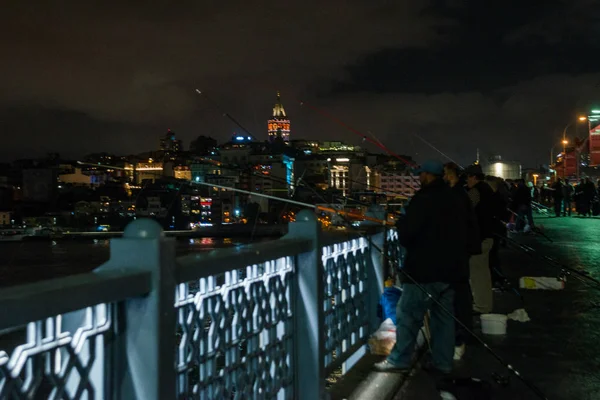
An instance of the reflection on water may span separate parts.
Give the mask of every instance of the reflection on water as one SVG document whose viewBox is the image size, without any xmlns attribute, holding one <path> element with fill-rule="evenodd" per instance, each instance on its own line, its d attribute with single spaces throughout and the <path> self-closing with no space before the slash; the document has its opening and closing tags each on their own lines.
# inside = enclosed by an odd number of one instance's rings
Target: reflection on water
<svg viewBox="0 0 600 400">
<path fill-rule="evenodd" d="M 6 286 L 90 271 L 108 260 L 110 253 L 110 240 L 96 239 L 92 241 L 29 241 L 5 243 L 0 243 L 0 286 Z M 218 248 L 236 246 L 248 244 L 249 240 L 238 238 L 178 238 L 176 242 L 176 251 L 178 256 L 192 253 L 209 251 Z M 270 240 L 267 238 L 259 240 Z"/>
</svg>

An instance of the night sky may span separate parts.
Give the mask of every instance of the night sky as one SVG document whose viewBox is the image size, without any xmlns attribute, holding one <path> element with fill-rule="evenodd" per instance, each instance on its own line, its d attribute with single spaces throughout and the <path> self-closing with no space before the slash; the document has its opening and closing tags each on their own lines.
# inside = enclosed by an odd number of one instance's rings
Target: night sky
<svg viewBox="0 0 600 400">
<path fill-rule="evenodd" d="M 600 7 L 592 0 L 553 1 L 549 0 L 444 0 L 212 1 L 120 1 L 64 1 L 60 2 L 4 0 L 0 14 L 0 52 L 0 129 L 3 137 L 0 158 L 8 160 L 57 152 L 70 157 L 101 151 L 126 154 L 156 149 L 159 136 L 171 127 L 186 144 L 199 135 L 209 135 L 225 142 L 237 128 L 194 89 L 199 88 L 261 139 L 266 139 L 266 124 L 278 89 L 292 123 L 292 138 L 329 138 L 360 144 L 359 137 L 300 103 L 301 99 L 332 114 L 363 133 L 369 132 L 395 152 L 413 155 L 419 160 L 439 155 L 413 135 L 418 134 L 461 163 L 473 161 L 478 147 L 483 157 L 499 154 L 529 166 L 548 162 L 551 145 L 558 143 L 563 127 L 600 100 L 600 67 L 596 61 L 600 46 Z M 581 137 L 586 127 L 579 126 Z"/>
</svg>

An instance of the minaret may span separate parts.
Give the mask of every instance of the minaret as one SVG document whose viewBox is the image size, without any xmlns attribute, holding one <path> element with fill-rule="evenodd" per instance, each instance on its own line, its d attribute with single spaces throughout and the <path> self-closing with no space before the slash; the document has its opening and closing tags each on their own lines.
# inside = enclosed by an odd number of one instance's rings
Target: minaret
<svg viewBox="0 0 600 400">
<path fill-rule="evenodd" d="M 268 120 L 268 137 L 270 142 L 273 142 L 277 137 L 281 137 L 284 142 L 288 143 L 290 138 L 290 123 L 289 119 L 288 119 L 281 101 L 280 93 L 277 91 L 277 100 L 273 108 L 273 113 L 272 118 Z"/>
</svg>

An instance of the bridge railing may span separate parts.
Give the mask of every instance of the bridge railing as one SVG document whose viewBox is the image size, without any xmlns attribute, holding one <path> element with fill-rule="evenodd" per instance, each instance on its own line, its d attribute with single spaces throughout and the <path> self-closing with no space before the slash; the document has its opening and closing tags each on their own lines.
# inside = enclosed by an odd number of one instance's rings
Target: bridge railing
<svg viewBox="0 0 600 400">
<path fill-rule="evenodd" d="M 313 214 L 307 211 L 298 214 L 298 221 L 289 225 L 289 233 L 281 239 L 236 248 L 223 249 L 176 258 L 174 240 L 166 238 L 156 223 L 150 220 L 139 220 L 127 227 L 123 238 L 112 240 L 110 260 L 90 273 L 0 290 L 0 329 L 24 326 L 0 339 L 0 398 L 165 399 L 267 398 L 280 399 L 316 399 L 326 397 L 325 379 L 334 371 L 344 373 L 364 354 L 368 336 L 378 327 L 377 306 L 383 287 L 385 261 L 380 250 L 393 257 L 394 236 L 382 231 L 367 236 L 325 237 Z"/>
</svg>

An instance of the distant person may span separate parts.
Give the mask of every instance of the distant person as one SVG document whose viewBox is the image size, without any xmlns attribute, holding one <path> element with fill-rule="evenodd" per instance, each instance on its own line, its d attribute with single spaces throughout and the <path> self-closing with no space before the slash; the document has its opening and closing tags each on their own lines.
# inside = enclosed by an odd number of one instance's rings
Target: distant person
<svg viewBox="0 0 600 400">
<path fill-rule="evenodd" d="M 435 161 L 428 161 L 418 171 L 422 187 L 410 201 L 405 215 L 397 221 L 398 242 L 406 249 L 406 256 L 404 265 L 400 272 L 402 283 L 402 295 L 397 307 L 397 341 L 391 353 L 385 361 L 375 364 L 374 368 L 379 371 L 388 372 L 392 371 L 407 372 L 411 364 L 418 333 L 423 324 L 426 311 L 431 310 L 431 334 L 432 372 L 450 373 L 453 367 L 455 336 L 454 319 L 438 303 L 451 312 L 453 308 L 454 290 L 452 285 L 456 283 L 463 268 L 467 250 L 467 218 L 459 199 L 442 179 L 444 173 L 443 164 Z"/>
<path fill-rule="evenodd" d="M 524 180 L 519 179 L 513 197 L 511 207 L 512 211 L 516 213 L 516 230 L 520 232 L 524 231 L 527 225 L 532 229 L 534 226 L 534 222 L 532 213 L 531 198 L 531 189 L 527 187 Z"/>
<path fill-rule="evenodd" d="M 571 212 L 573 197 L 574 189 L 572 185 L 570 183 L 568 179 L 565 179 L 563 187 L 563 204 L 562 215 L 565 216 L 571 216 Z"/>
<path fill-rule="evenodd" d="M 580 215 L 584 215 L 585 210 L 584 203 L 584 195 L 583 191 L 584 185 L 585 182 L 583 178 L 577 183 L 574 188 L 574 197 L 576 208 L 576 212 Z"/>
<path fill-rule="evenodd" d="M 585 180 L 583 190 L 584 194 L 584 198 L 587 205 L 587 215 L 591 217 L 593 215 L 592 210 L 592 208 L 593 202 L 596 196 L 596 188 L 594 184 L 589 177 L 586 177 Z"/>
<path fill-rule="evenodd" d="M 476 214 L 480 235 L 480 241 L 482 249 L 481 254 L 471 256 L 470 261 L 470 281 L 474 300 L 473 311 L 478 314 L 490 313 L 493 308 L 493 300 L 492 283 L 489 262 L 489 254 L 493 246 L 494 228 L 493 192 L 489 185 L 484 182 L 485 175 L 484 175 L 480 165 L 470 165 L 466 169 L 468 193 Z"/>
<path fill-rule="evenodd" d="M 555 217 L 561 217 L 561 211 L 563 206 L 564 192 L 563 186 L 561 178 L 557 178 L 556 182 L 552 185 L 554 205 Z"/>
</svg>

